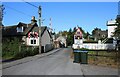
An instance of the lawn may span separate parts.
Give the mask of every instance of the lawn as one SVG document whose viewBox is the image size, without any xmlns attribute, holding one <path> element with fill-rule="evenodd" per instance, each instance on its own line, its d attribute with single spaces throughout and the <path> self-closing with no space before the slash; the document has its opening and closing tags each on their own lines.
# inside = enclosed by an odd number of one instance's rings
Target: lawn
<svg viewBox="0 0 120 77">
<path fill-rule="evenodd" d="M 101 66 L 105 66 L 109 67 L 118 68 L 118 59 L 117 61 L 118 57 L 118 52 L 116 51 L 88 51 L 88 64 L 97 65 Z M 74 54 L 72 50 L 71 55 L 71 59 L 74 59 Z"/>
<path fill-rule="evenodd" d="M 114 51 L 109 51 L 111 52 L 105 51 L 89 51 L 88 54 L 89 55 L 88 58 L 88 63 L 91 64 L 99 65 L 104 66 L 114 67 L 117 68 L 118 66 L 118 60 L 117 62 L 118 56 L 118 52 Z"/>
</svg>

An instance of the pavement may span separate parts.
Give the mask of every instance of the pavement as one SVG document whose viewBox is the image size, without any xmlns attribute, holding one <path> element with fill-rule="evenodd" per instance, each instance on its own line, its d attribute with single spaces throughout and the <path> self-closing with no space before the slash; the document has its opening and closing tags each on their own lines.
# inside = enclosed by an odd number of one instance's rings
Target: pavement
<svg viewBox="0 0 120 77">
<path fill-rule="evenodd" d="M 27 62 L 32 61 L 39 58 L 47 56 L 60 50 L 62 49 L 60 48 L 56 49 L 55 49 L 46 53 L 39 54 L 34 56 L 27 57 L 17 60 L 9 62 L 6 62 L 2 64 L 2 68 L 0 68 L 0 70 L 3 69 L 11 67 L 17 65 L 22 64 Z"/>
<path fill-rule="evenodd" d="M 42 57 L 39 55 L 34 56 L 30 58 L 25 58 L 27 59 L 21 60 L 24 62 L 19 62 L 17 61 L 15 62 L 9 63 L 13 66 L 7 66 L 5 63 L 3 66 L 2 74 L 5 75 L 51 75 L 53 76 L 58 75 L 56 76 L 61 75 L 65 75 L 65 76 L 66 77 L 66 75 L 72 75 L 71 77 L 73 76 L 84 77 L 117 77 L 118 73 L 118 69 L 111 68 L 107 67 L 103 67 L 92 65 L 87 64 L 73 63 L 73 59 L 69 58 L 71 57 L 70 54 L 72 50 L 69 48 L 62 48 L 64 49 L 59 49 L 51 51 L 51 52 L 43 54 L 46 56 Z M 17 62 L 19 63 L 16 64 L 16 63 Z M 8 62 L 7 64 L 9 65 Z M 27 61 L 24 61 L 25 60 Z"/>
</svg>

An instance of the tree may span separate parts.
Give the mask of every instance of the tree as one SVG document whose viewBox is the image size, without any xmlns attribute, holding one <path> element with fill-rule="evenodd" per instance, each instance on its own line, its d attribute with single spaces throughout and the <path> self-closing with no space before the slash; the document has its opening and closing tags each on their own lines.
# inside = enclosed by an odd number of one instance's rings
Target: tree
<svg viewBox="0 0 120 77">
<path fill-rule="evenodd" d="M 69 31 L 70 35 L 72 33 L 72 29 L 70 27 Z"/>
<path fill-rule="evenodd" d="M 20 46 L 19 38 L 15 37 L 9 37 L 11 38 L 6 38 L 2 39 L 2 56 L 4 59 L 9 58 L 11 58 L 12 56 L 12 59 L 14 55 L 19 52 L 19 44 Z"/>
<path fill-rule="evenodd" d="M 68 32 L 67 31 L 63 31 L 62 34 L 62 36 L 64 36 L 68 35 Z"/>
<path fill-rule="evenodd" d="M 74 39 L 73 41 L 74 35 L 74 34 L 71 28 L 70 28 L 68 32 L 67 39 L 67 44 L 68 46 L 72 46 Z"/>
<path fill-rule="evenodd" d="M 3 15 L 4 15 L 3 11 L 5 10 L 4 5 L 0 4 L 0 25 L 2 25 Z"/>
<path fill-rule="evenodd" d="M 89 32 L 87 32 L 85 38 L 85 39 L 89 40 L 89 36 L 90 36 Z"/>
<path fill-rule="evenodd" d="M 118 15 L 116 20 L 117 22 L 117 28 L 115 29 L 114 36 L 115 37 L 118 39 L 120 39 L 120 15 Z"/>
</svg>

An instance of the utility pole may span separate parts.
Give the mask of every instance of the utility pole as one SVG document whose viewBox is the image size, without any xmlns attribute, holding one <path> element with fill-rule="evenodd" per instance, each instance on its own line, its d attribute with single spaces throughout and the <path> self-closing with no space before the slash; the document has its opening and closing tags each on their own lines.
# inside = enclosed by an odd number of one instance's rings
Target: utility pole
<svg viewBox="0 0 120 77">
<path fill-rule="evenodd" d="M 52 33 L 52 19 L 50 17 L 50 24 L 49 22 L 50 29 L 50 33 Z"/>
<path fill-rule="evenodd" d="M 39 19 L 39 53 L 41 53 L 41 7 L 40 5 L 38 9 Z"/>
</svg>

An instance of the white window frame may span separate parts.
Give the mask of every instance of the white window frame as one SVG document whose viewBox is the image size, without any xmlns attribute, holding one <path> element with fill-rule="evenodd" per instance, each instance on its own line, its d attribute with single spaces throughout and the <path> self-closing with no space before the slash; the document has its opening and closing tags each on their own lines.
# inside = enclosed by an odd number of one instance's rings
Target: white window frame
<svg viewBox="0 0 120 77">
<path fill-rule="evenodd" d="M 21 27 L 17 27 L 17 32 L 23 32 L 23 26 Z"/>
<path fill-rule="evenodd" d="M 30 42 L 31 45 L 36 45 L 37 44 L 37 40 L 35 39 L 31 39 Z M 33 44 L 32 42 L 33 40 Z"/>
</svg>

